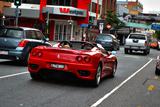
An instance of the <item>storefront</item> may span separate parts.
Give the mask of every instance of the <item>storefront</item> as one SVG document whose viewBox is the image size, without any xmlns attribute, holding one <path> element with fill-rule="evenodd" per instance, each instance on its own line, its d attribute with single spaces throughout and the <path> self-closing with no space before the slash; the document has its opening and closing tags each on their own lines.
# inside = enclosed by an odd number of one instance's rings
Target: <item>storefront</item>
<svg viewBox="0 0 160 107">
<path fill-rule="evenodd" d="M 20 15 L 19 18 L 19 26 L 33 27 L 37 28 L 41 30 L 45 33 L 48 33 L 48 36 L 50 40 L 57 40 L 55 41 L 64 40 L 82 40 L 83 30 L 84 29 L 80 27 L 79 21 L 81 21 L 87 17 L 87 11 L 82 9 L 80 9 L 73 7 L 61 6 L 57 6 L 47 5 L 43 10 L 43 14 L 45 18 L 45 20 L 44 22 L 40 22 L 39 19 L 39 5 L 33 4 L 22 4 L 19 8 Z M 16 8 L 13 3 L 10 8 L 5 8 L 4 10 L 4 14 L 8 19 L 12 19 L 12 25 L 14 25 L 15 12 L 15 8 Z"/>
</svg>

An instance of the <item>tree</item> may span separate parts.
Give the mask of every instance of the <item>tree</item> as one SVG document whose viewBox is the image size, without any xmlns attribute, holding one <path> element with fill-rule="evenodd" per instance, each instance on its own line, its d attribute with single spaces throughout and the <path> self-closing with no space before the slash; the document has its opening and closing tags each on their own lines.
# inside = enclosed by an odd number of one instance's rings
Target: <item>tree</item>
<svg viewBox="0 0 160 107">
<path fill-rule="evenodd" d="M 107 14 L 106 20 L 107 24 L 109 24 L 116 29 L 121 28 L 119 27 L 124 27 L 125 25 L 125 23 L 118 19 L 117 15 L 111 11 L 108 11 Z"/>
<path fill-rule="evenodd" d="M 155 34 L 151 35 L 154 37 L 152 38 L 158 38 L 156 39 L 160 40 L 160 31 L 156 31 Z"/>
</svg>

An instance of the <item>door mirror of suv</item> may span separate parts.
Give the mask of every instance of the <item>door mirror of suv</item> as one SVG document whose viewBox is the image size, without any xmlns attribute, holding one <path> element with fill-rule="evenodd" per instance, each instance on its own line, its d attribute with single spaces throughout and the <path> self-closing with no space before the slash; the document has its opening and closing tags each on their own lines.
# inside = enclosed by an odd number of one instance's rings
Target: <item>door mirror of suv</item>
<svg viewBox="0 0 160 107">
<path fill-rule="evenodd" d="M 49 41 L 49 38 L 43 38 L 44 43 L 45 42 Z"/>
</svg>

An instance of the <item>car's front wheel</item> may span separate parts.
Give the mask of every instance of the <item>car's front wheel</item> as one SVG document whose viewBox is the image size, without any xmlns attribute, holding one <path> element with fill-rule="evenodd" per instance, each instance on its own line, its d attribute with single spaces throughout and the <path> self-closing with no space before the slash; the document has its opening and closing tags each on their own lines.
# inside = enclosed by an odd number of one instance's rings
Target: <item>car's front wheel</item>
<svg viewBox="0 0 160 107">
<path fill-rule="evenodd" d="M 99 86 L 101 79 L 101 73 L 102 69 L 100 63 L 99 65 L 96 72 L 95 78 L 93 82 L 93 85 L 97 87 L 98 86 Z"/>
</svg>

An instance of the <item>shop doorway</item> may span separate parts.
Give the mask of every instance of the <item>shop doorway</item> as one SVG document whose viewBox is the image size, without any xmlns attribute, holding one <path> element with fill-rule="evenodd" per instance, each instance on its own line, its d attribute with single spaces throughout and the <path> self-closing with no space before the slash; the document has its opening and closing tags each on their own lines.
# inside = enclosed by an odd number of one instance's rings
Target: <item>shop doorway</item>
<svg viewBox="0 0 160 107">
<path fill-rule="evenodd" d="M 72 28 L 72 25 L 69 24 L 64 22 L 58 22 L 60 23 L 55 23 L 55 35 L 54 40 L 58 41 L 63 40 L 70 40 L 71 38 L 71 34 L 72 30 L 71 32 Z"/>
</svg>

